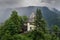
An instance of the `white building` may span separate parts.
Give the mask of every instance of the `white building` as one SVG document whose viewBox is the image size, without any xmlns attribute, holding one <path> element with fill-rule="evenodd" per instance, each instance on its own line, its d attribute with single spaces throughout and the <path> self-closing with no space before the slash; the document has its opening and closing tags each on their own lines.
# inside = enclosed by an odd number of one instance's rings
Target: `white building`
<svg viewBox="0 0 60 40">
<path fill-rule="evenodd" d="M 33 11 L 29 18 L 27 24 L 27 31 L 30 31 L 35 29 L 34 23 L 35 13 Z"/>
</svg>

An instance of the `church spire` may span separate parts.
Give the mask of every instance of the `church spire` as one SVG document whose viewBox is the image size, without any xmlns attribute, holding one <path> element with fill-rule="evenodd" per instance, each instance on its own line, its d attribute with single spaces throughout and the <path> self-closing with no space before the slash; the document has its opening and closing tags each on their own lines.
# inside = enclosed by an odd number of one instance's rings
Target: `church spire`
<svg viewBox="0 0 60 40">
<path fill-rule="evenodd" d="M 29 22 L 34 22 L 35 14 L 33 11 L 29 18 Z"/>
</svg>

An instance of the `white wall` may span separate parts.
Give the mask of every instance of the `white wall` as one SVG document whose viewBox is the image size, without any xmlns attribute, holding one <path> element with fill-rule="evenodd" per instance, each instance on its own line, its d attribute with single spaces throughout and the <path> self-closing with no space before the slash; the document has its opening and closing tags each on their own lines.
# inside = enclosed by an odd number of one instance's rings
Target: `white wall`
<svg viewBox="0 0 60 40">
<path fill-rule="evenodd" d="M 27 23 L 27 31 L 30 31 L 35 29 L 35 26 L 34 25 L 30 25 L 30 23 Z"/>
</svg>

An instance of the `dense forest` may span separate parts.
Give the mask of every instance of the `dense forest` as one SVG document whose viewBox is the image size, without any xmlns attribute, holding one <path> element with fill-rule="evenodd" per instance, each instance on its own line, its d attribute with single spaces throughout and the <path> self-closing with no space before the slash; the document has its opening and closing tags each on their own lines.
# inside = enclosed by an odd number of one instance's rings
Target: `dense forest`
<svg viewBox="0 0 60 40">
<path fill-rule="evenodd" d="M 28 17 L 26 16 L 19 16 L 17 11 L 16 10 L 12 11 L 12 13 L 10 17 L 2 24 L 0 26 L 0 40 L 60 40 L 60 28 L 56 25 L 55 25 L 50 29 L 49 29 L 47 24 L 46 21 L 42 15 L 42 13 L 40 9 L 37 9 L 36 11 L 36 15 L 34 21 L 34 25 L 36 26 L 35 30 L 31 31 L 28 32 L 28 30 L 25 34 L 23 31 L 25 31 L 21 28 L 24 28 L 24 24 L 28 19 Z"/>
</svg>

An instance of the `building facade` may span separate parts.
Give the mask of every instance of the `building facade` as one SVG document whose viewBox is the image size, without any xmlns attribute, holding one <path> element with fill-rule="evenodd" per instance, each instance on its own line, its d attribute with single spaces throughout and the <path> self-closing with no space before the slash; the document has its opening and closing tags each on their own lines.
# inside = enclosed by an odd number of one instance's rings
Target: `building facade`
<svg viewBox="0 0 60 40">
<path fill-rule="evenodd" d="M 31 31 L 35 29 L 34 22 L 35 17 L 35 13 L 33 11 L 29 18 L 27 24 L 27 31 Z"/>
</svg>

